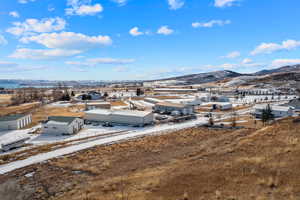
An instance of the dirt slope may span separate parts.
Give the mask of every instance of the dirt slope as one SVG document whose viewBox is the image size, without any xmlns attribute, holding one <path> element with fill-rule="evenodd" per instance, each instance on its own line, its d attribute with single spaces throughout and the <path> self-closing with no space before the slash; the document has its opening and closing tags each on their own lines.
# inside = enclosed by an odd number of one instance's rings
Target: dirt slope
<svg viewBox="0 0 300 200">
<path fill-rule="evenodd" d="M 155 199 L 172 200 L 187 199 L 191 200 L 226 199 L 258 200 L 271 199 L 299 199 L 300 195 L 300 142 L 300 123 L 294 123 L 290 119 L 259 130 L 251 128 L 239 130 L 211 130 L 203 128 L 194 128 L 176 132 L 166 135 L 149 137 L 104 147 L 98 147 L 61 158 L 54 159 L 49 162 L 21 169 L 4 176 L 0 176 L 0 196 L 3 189 L 14 191 L 14 194 L 20 194 L 23 199 L 49 199 L 62 200 L 66 199 L 113 200 L 121 199 L 136 200 L 151 200 Z M 15 187 L 21 183 L 21 187 Z"/>
</svg>

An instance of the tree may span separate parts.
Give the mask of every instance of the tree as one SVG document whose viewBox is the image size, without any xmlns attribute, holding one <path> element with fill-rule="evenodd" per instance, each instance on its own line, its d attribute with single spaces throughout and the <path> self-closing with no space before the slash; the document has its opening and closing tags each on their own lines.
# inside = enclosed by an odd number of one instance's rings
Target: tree
<svg viewBox="0 0 300 200">
<path fill-rule="evenodd" d="M 214 121 L 212 115 L 209 119 L 209 125 L 212 126 L 214 125 Z"/>
<path fill-rule="evenodd" d="M 237 123 L 236 121 L 237 115 L 237 114 L 233 109 L 233 112 L 231 114 L 231 127 L 234 127 L 232 128 L 236 127 Z"/>
<path fill-rule="evenodd" d="M 272 109 L 270 105 L 271 104 L 268 104 L 265 109 L 262 110 L 262 121 L 264 125 L 265 123 L 270 121 L 274 119 L 274 114 L 272 113 Z"/>
</svg>

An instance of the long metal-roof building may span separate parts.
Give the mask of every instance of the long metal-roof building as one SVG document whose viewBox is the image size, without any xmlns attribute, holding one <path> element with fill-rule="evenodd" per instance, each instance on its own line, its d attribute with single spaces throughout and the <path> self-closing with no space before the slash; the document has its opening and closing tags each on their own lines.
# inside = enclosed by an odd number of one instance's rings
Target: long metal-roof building
<svg viewBox="0 0 300 200">
<path fill-rule="evenodd" d="M 107 122 L 116 124 L 131 125 L 144 126 L 150 124 L 152 124 L 154 120 L 154 116 L 152 112 L 143 111 L 123 110 L 112 110 L 99 109 L 95 110 L 85 111 L 85 120 L 92 121 L 103 122 Z"/>
<path fill-rule="evenodd" d="M 30 124 L 31 124 L 32 120 L 32 115 L 30 114 L 14 114 L 16 115 L 11 115 L 0 117 L 0 130 L 15 130 L 23 128 Z"/>
</svg>

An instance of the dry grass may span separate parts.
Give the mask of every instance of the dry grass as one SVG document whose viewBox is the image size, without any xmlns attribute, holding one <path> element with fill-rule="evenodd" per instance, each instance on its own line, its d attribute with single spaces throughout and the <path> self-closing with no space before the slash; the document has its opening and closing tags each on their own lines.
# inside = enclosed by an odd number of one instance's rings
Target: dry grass
<svg viewBox="0 0 300 200">
<path fill-rule="evenodd" d="M 12 95 L 8 94 L 0 94 L 0 107 L 3 106 L 9 105 L 11 102 Z"/>
<path fill-rule="evenodd" d="M 143 200 L 162 199 L 177 200 L 181 199 L 196 200 L 202 199 L 209 200 L 223 199 L 240 200 L 253 200 L 272 199 L 276 200 L 289 199 L 298 199 L 300 192 L 299 182 L 300 176 L 299 165 L 300 147 L 299 143 L 300 135 L 300 123 L 293 123 L 291 119 L 286 119 L 258 130 L 251 128 L 236 130 L 212 130 L 204 128 L 195 128 L 178 131 L 166 135 L 146 137 L 135 141 L 129 141 L 118 144 L 93 148 L 61 158 L 54 159 L 47 163 L 41 164 L 18 170 L 1 178 L 0 181 L 9 180 L 11 176 L 18 177 L 19 181 L 26 185 L 32 185 L 35 189 L 41 184 L 51 191 L 51 199 L 58 200 L 72 199 L 79 200 L 87 198 L 95 200 L 115 200 L 129 197 L 130 200 Z M 34 179 L 26 179 L 23 175 L 35 169 Z M 33 196 L 43 199 L 37 191 Z"/>
<path fill-rule="evenodd" d="M 35 109 L 39 107 L 42 104 L 38 102 L 34 102 L 36 103 L 30 103 L 22 104 L 18 106 L 14 106 L 2 107 L 1 110 L 0 116 L 3 116 L 11 114 L 24 113 L 30 112 Z"/>
<path fill-rule="evenodd" d="M 110 102 L 112 107 L 115 106 L 127 106 L 127 104 L 122 101 L 113 101 L 111 102 Z"/>
<path fill-rule="evenodd" d="M 84 115 L 84 113 L 82 111 L 84 107 L 84 105 L 77 105 L 79 106 L 63 107 L 54 107 L 44 106 L 38 109 L 37 109 L 33 112 L 32 113 L 32 118 L 33 124 L 32 122 L 31 126 L 37 125 L 40 122 L 46 120 L 48 116 L 64 116 L 83 117 Z"/>
</svg>

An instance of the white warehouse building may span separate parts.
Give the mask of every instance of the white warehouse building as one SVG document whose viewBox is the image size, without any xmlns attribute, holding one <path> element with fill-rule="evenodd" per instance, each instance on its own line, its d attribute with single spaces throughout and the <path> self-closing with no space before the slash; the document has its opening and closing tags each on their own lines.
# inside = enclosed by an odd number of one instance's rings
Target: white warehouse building
<svg viewBox="0 0 300 200">
<path fill-rule="evenodd" d="M 294 112 L 294 111 L 291 107 L 287 106 L 284 106 L 270 105 L 270 107 L 275 118 L 285 117 L 292 116 L 293 116 Z M 261 118 L 263 110 L 267 108 L 267 105 L 265 104 L 261 104 L 263 105 L 256 105 L 254 108 L 254 113 L 257 118 Z"/>
<path fill-rule="evenodd" d="M 126 125 L 143 126 L 151 124 L 154 122 L 154 116 L 152 112 L 148 111 L 142 111 L 122 110 L 111 110 L 99 109 L 95 110 L 85 111 L 85 120 L 92 121 L 102 122 L 106 123 L 106 122 L 110 123 Z"/>
<path fill-rule="evenodd" d="M 12 115 L 0 117 L 0 130 L 14 130 L 21 129 L 27 126 L 32 123 L 32 115 L 30 114 L 15 114 L 17 115 Z"/>
<path fill-rule="evenodd" d="M 47 118 L 49 119 L 43 123 L 42 124 L 42 132 L 45 134 L 57 134 L 70 135 L 78 133 L 83 127 L 84 125 L 84 120 L 78 117 L 72 117 L 56 116 L 52 116 Z"/>
</svg>

